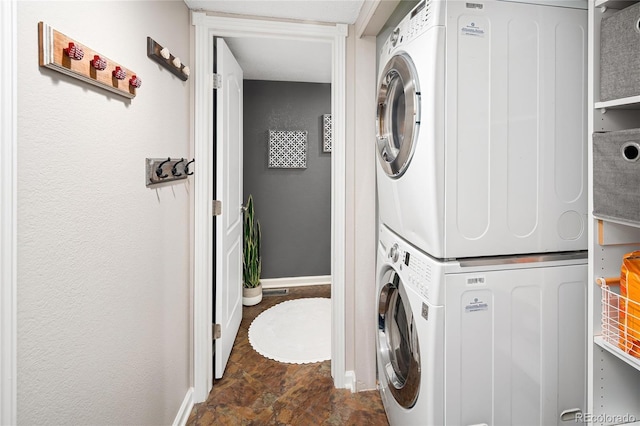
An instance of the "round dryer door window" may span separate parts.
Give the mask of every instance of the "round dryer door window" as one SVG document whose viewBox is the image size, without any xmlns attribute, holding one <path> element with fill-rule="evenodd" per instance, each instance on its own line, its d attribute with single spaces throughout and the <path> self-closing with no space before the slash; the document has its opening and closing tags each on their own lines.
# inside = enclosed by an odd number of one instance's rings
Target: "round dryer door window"
<svg viewBox="0 0 640 426">
<path fill-rule="evenodd" d="M 380 292 L 378 304 L 378 349 L 383 371 L 379 372 L 380 380 L 385 380 L 396 401 L 405 408 L 409 408 L 414 405 L 418 397 L 420 382 L 420 358 L 418 340 L 412 312 L 404 287 L 399 277 L 392 269 L 383 275 L 384 285 Z"/>
<path fill-rule="evenodd" d="M 420 119 L 419 115 L 419 95 L 418 81 L 413 63 L 407 54 L 397 54 L 390 59 L 382 72 L 378 91 L 377 108 L 377 149 L 379 161 L 384 171 L 391 177 L 399 177 L 404 173 L 412 157 L 417 137 Z"/>
</svg>

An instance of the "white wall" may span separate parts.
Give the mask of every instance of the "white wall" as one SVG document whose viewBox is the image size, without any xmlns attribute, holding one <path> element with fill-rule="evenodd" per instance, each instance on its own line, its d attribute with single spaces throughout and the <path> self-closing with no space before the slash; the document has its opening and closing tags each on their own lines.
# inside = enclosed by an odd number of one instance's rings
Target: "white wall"
<svg viewBox="0 0 640 426">
<path fill-rule="evenodd" d="M 0 1 L 0 26 L 2 33 L 0 40 L 0 212 L 0 425 L 16 424 L 16 316 L 17 312 L 16 287 L 16 163 L 16 87 L 17 69 L 15 64 L 17 41 L 17 7 L 16 0 Z"/>
<path fill-rule="evenodd" d="M 190 81 L 183 82 L 146 57 L 146 36 L 150 36 L 189 63 L 191 30 L 187 8 L 182 1 L 120 1 L 99 2 L 61 1 L 18 2 L 18 214 L 18 281 L 18 423 L 23 424 L 171 424 L 191 384 L 190 371 L 190 223 L 192 179 L 153 190 L 145 187 L 145 157 L 189 157 L 192 149 L 190 137 Z M 129 100 L 56 72 L 38 67 L 37 21 L 43 22 L 136 72 L 144 81 L 135 99 Z"/>
</svg>

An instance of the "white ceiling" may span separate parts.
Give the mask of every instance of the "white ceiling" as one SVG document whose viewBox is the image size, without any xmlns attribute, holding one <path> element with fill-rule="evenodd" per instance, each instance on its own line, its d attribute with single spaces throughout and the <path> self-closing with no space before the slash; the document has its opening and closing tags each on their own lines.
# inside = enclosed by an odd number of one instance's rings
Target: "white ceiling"
<svg viewBox="0 0 640 426">
<path fill-rule="evenodd" d="M 244 71 L 244 79 L 253 80 L 290 81 L 320 83 L 331 83 L 331 45 L 327 43 L 279 39 L 233 38 L 224 39 Z"/>
<path fill-rule="evenodd" d="M 278 39 L 230 38 L 225 40 L 244 71 L 244 79 L 261 80 L 331 83 L 331 46 L 327 43 Z M 356 21 L 364 0 L 184 0 L 190 9 L 230 14 L 320 22 L 343 23 L 351 24 Z"/>
<path fill-rule="evenodd" d="M 235 14 L 277 18 L 295 19 L 297 20 L 352 24 L 356 21 L 364 0 L 184 0 L 190 9 L 212 11 Z"/>
</svg>

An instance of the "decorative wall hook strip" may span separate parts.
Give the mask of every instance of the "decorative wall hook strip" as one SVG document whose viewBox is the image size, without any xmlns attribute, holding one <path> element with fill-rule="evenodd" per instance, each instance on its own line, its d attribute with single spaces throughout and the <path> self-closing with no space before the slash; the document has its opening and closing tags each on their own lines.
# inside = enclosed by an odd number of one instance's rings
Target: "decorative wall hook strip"
<svg viewBox="0 0 640 426">
<path fill-rule="evenodd" d="M 183 81 L 187 80 L 190 74 L 190 70 L 189 67 L 182 64 L 179 58 L 171 54 L 167 48 L 160 45 L 150 37 L 147 37 L 147 55 L 148 57 L 166 68 Z"/>
<path fill-rule="evenodd" d="M 191 162 L 185 164 L 185 158 L 173 159 L 170 156 L 165 158 L 146 158 L 146 186 L 148 187 L 167 182 L 184 179 L 185 179 L 194 172 L 189 172 L 188 167 Z"/>
<path fill-rule="evenodd" d="M 126 80 L 126 75 L 135 75 L 136 73 L 120 65 L 54 29 L 40 21 L 38 25 L 39 47 L 39 65 L 54 70 L 131 99 L 136 96 L 136 87 Z M 113 72 L 118 68 L 125 73 L 124 79 L 117 78 Z"/>
</svg>

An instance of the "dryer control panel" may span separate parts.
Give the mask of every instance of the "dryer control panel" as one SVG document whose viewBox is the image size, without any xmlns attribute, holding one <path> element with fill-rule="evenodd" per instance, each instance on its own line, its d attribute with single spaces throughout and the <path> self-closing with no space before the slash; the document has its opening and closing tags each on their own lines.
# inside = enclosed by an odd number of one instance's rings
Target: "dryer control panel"
<svg viewBox="0 0 640 426">
<path fill-rule="evenodd" d="M 445 8 L 441 1 L 425 0 L 417 5 L 397 26 L 390 35 L 388 39 L 385 41 L 381 50 L 381 63 L 386 63 L 386 60 L 397 50 L 434 26 L 444 26 L 444 14 Z"/>
</svg>

